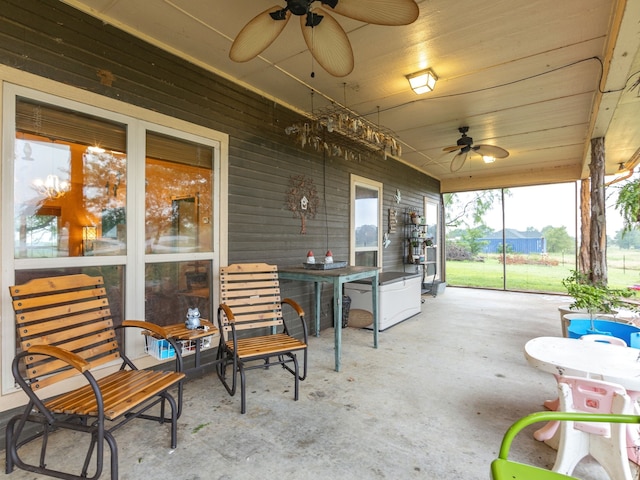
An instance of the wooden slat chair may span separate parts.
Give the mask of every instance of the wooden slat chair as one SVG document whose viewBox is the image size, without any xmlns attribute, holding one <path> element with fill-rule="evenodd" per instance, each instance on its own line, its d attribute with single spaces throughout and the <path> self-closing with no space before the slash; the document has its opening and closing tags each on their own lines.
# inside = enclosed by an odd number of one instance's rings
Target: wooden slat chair
<svg viewBox="0 0 640 480">
<path fill-rule="evenodd" d="M 16 381 L 29 398 L 23 413 L 12 418 L 6 426 L 6 473 L 11 473 L 15 466 L 25 470 L 64 479 L 96 479 L 102 474 L 104 441 L 109 445 L 111 456 L 111 479 L 118 479 L 117 446 L 112 432 L 134 418 L 143 418 L 160 422 L 171 421 L 171 449 L 177 445 L 177 424 L 182 402 L 182 361 L 180 355 L 176 356 L 176 372 L 138 370 L 118 345 L 116 330 L 125 327 L 142 328 L 166 339 L 176 347 L 175 342 L 167 337 L 163 328 L 144 321 L 124 321 L 121 326 L 114 328 L 103 279 L 80 274 L 74 275 L 35 279 L 23 285 L 10 287 L 16 317 L 17 333 L 21 351 L 13 360 L 12 371 Z M 79 474 L 63 471 L 69 462 L 62 460 L 60 470 L 46 467 L 46 447 L 53 439 L 51 433 L 58 429 L 67 429 L 90 434 L 90 441 L 75 443 L 89 446 Z M 83 386 L 46 400 L 45 388 L 75 375 L 84 377 Z M 27 443 L 41 437 L 40 458 L 27 463 L 19 455 L 18 450 Z M 109 364 L 116 367 L 120 366 L 117 371 L 99 379 L 91 372 L 92 368 Z M 172 387 L 178 387 L 178 405 L 168 391 Z M 151 415 L 148 410 L 159 403 L 159 413 Z M 88 472 L 95 454 L 95 472 Z M 165 416 L 166 403 L 171 407 L 170 415 Z"/>
<path fill-rule="evenodd" d="M 241 412 L 246 413 L 246 402 L 245 371 L 249 369 L 266 369 L 273 363 L 278 364 L 295 376 L 295 401 L 299 396 L 299 381 L 305 379 L 307 374 L 307 329 L 302 308 L 293 300 L 286 298 L 281 301 L 277 266 L 260 263 L 254 264 L 235 264 L 221 268 L 220 278 L 221 286 L 221 303 L 218 310 L 218 322 L 221 333 L 217 369 L 218 376 L 230 395 L 235 395 L 237 378 L 239 373 L 241 392 Z M 300 339 L 293 337 L 283 317 L 282 307 L 287 304 L 296 311 L 301 323 Z M 298 352 L 303 352 L 303 374 L 299 374 L 299 366 L 297 356 Z M 231 381 L 227 381 L 226 370 L 231 365 Z"/>
</svg>

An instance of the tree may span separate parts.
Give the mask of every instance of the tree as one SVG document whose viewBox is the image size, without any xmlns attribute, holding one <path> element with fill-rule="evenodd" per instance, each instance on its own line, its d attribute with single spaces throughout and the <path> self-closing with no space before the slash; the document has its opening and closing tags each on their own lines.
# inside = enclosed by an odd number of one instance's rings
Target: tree
<svg viewBox="0 0 640 480">
<path fill-rule="evenodd" d="M 477 256 L 481 252 L 482 248 L 488 244 L 489 242 L 485 240 L 479 240 L 484 237 L 485 237 L 489 230 L 486 226 L 478 226 L 473 228 L 467 229 L 462 235 L 462 239 L 461 243 L 467 247 L 473 256 Z"/>
<path fill-rule="evenodd" d="M 485 190 L 466 193 L 448 193 L 443 196 L 445 215 L 445 222 L 447 227 L 458 227 L 462 225 L 471 226 L 484 225 L 483 217 L 487 211 L 489 211 L 496 202 L 501 202 L 500 190 Z M 505 195 L 509 192 L 504 189 Z"/>
<path fill-rule="evenodd" d="M 640 204 L 639 200 L 640 196 L 640 177 L 634 175 L 629 181 L 625 183 L 618 189 L 615 207 L 623 217 L 624 225 L 623 233 L 625 233 L 636 228 L 640 225 L 639 221 L 640 215 Z"/>
<path fill-rule="evenodd" d="M 640 249 L 640 231 L 636 228 L 629 230 L 619 230 L 616 234 L 614 239 L 614 243 L 618 245 L 622 249 L 628 249 L 632 248 L 636 249 Z"/>
<path fill-rule="evenodd" d="M 581 273 L 588 273 L 591 283 L 607 285 L 608 278 L 607 274 L 606 251 L 606 222 L 605 189 L 604 175 L 605 171 L 605 140 L 603 137 L 591 138 L 591 160 L 589 166 L 591 186 L 590 205 L 591 219 L 589 245 L 589 251 L 590 271 Z"/>
<path fill-rule="evenodd" d="M 546 241 L 547 252 L 552 253 L 557 253 L 569 251 L 573 251 L 575 246 L 574 239 L 569 235 L 565 226 L 559 227 L 546 226 L 542 230 L 542 234 Z"/>
</svg>

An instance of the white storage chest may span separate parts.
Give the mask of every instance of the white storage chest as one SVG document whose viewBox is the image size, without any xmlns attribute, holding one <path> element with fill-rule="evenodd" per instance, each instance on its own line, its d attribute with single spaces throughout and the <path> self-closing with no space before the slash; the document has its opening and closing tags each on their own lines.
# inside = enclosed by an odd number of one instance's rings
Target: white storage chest
<svg viewBox="0 0 640 480">
<path fill-rule="evenodd" d="M 421 309 L 421 275 L 417 273 L 393 272 L 387 272 L 379 274 L 378 306 L 379 324 L 379 331 L 384 330 L 419 313 Z M 344 284 L 344 294 L 351 298 L 350 308 L 372 311 L 371 278 Z"/>
</svg>

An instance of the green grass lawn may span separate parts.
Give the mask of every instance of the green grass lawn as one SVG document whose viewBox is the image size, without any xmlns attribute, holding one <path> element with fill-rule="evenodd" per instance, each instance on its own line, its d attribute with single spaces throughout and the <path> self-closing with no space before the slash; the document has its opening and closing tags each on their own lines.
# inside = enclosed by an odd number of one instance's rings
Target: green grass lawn
<svg viewBox="0 0 640 480">
<path fill-rule="evenodd" d="M 559 264 L 555 266 L 524 264 L 506 266 L 507 290 L 515 290 L 549 292 L 566 293 L 561 281 L 570 275 L 570 271 L 575 269 L 574 257 L 558 254 L 549 254 L 549 257 L 558 260 Z M 498 255 L 484 255 L 484 261 L 446 261 L 446 279 L 448 284 L 454 286 L 466 286 L 503 289 L 504 267 L 498 260 Z M 619 288 L 624 288 L 640 282 L 640 250 L 622 250 L 614 247 L 607 250 L 608 283 L 610 287 Z"/>
</svg>

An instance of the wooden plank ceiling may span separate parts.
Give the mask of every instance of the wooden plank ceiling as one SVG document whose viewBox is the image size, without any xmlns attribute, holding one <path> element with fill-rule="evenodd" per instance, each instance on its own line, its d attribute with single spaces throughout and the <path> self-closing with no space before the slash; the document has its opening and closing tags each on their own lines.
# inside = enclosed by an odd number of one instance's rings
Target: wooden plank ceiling
<svg viewBox="0 0 640 480">
<path fill-rule="evenodd" d="M 250 19 L 275 4 L 285 7 L 285 0 L 159 0 L 64 0 L 69 4 L 295 109 L 311 115 L 335 102 L 393 132 L 402 144 L 402 155 L 394 157 L 440 180 L 444 192 L 570 181 L 588 176 L 590 138 L 605 135 L 607 173 L 613 174 L 636 158 L 640 144 L 640 54 L 640 2 L 617 0 L 499 0 L 480 2 L 472 0 L 419 0 L 419 19 L 411 25 L 390 27 L 366 24 L 337 14 L 333 15 L 348 34 L 355 57 L 355 69 L 345 77 L 332 77 L 313 61 L 295 18 L 260 56 L 245 63 L 234 63 L 227 57 L 234 37 Z M 479 155 L 470 155 L 460 171 L 451 172 L 451 154 L 444 154 L 442 148 L 456 144 L 461 126 L 467 126 L 475 144 L 497 145 L 509 151 L 509 157 L 487 165 Z M 430 67 L 440 78 L 433 92 L 417 96 L 410 88 L 405 75 Z"/>
</svg>

